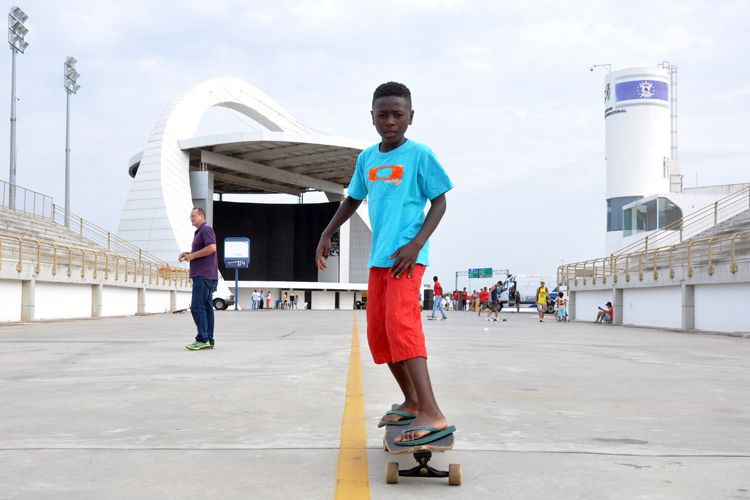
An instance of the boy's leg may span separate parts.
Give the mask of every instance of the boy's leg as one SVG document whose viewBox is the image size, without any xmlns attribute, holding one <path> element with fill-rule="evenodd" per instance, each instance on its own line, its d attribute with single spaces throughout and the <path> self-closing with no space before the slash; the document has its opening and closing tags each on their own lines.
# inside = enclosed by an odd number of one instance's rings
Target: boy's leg
<svg viewBox="0 0 750 500">
<path fill-rule="evenodd" d="M 416 297 L 425 266 L 416 266 L 411 279 L 403 275 L 398 279 L 388 276 L 388 304 L 386 308 L 386 326 L 392 355 L 394 360 L 392 372 L 401 387 L 407 400 L 415 397 L 409 394 L 412 386 L 418 405 L 417 417 L 412 425 L 424 425 L 444 429 L 447 425 L 447 420 L 440 410 L 436 402 L 427 368 L 426 353 L 420 315 L 415 311 L 410 302 L 412 297 Z M 411 431 L 396 440 L 412 440 L 428 433 L 427 431 Z M 411 387 L 407 384 L 401 385 L 405 380 L 404 371 L 411 383 Z M 441 313 L 445 314 L 441 307 Z"/>
<path fill-rule="evenodd" d="M 439 303 L 439 309 L 441 313 L 443 319 L 447 319 L 447 315 L 446 314 L 441 300 Z"/>
<path fill-rule="evenodd" d="M 425 269 L 424 265 L 416 265 L 410 279 L 406 274 L 398 278 L 393 278 L 388 271 L 383 277 L 384 289 L 379 291 L 385 305 L 381 322 L 386 336 L 390 358 L 388 365 L 404 396 L 404 401 L 400 409 L 416 414 L 419 410 L 417 393 L 402 359 L 426 355 L 421 319 L 421 313 L 418 308 L 413 307 L 414 302 L 411 298 L 417 295 L 413 292 L 418 291 Z M 399 416 L 387 416 L 383 420 L 398 420 Z"/>
<path fill-rule="evenodd" d="M 435 296 L 433 294 L 433 305 L 431 317 L 433 319 L 435 319 L 436 315 L 437 309 L 439 306 L 439 299 L 436 300 Z"/>
<path fill-rule="evenodd" d="M 404 401 L 397 409 L 417 415 L 419 411 L 419 405 L 416 391 L 404 362 L 399 362 L 395 363 L 388 363 L 389 369 L 397 382 L 404 396 Z M 402 416 L 392 414 L 390 415 L 384 415 L 381 419 L 381 423 L 402 420 Z"/>
<path fill-rule="evenodd" d="M 416 391 L 419 402 L 419 412 L 416 419 L 409 427 L 418 426 L 428 426 L 443 429 L 448 426 L 448 422 L 446 418 L 439 408 L 434 395 L 427 367 L 427 360 L 423 357 L 417 357 L 404 361 L 407 371 Z M 429 431 L 421 430 L 407 432 L 400 436 L 396 437 L 395 442 L 416 440 L 430 433 Z"/>
</svg>

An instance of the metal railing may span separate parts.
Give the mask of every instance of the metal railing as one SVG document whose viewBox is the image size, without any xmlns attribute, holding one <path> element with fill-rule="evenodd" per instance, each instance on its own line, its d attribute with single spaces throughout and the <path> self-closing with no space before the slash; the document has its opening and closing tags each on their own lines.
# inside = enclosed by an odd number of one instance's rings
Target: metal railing
<svg viewBox="0 0 750 500">
<path fill-rule="evenodd" d="M 191 286 L 188 270 L 172 267 L 161 262 L 134 258 L 107 251 L 12 235 L 0 234 L 0 271 L 9 262 L 14 263 L 16 272 L 21 273 L 30 265 L 35 275 L 40 275 L 42 264 L 49 265 L 51 277 L 65 276 L 72 277 L 74 270 L 81 279 L 90 278 L 94 280 L 101 279 L 138 283 L 152 285 L 166 285 L 184 287 Z"/>
<path fill-rule="evenodd" d="M 615 252 L 614 255 L 622 255 L 638 251 L 648 250 L 665 247 L 684 242 L 701 233 L 718 225 L 736 215 L 750 209 L 750 185 L 721 199 L 668 225 L 663 228 L 628 245 Z"/>
<path fill-rule="evenodd" d="M 140 261 L 140 260 L 157 262 L 166 265 L 164 261 L 129 242 L 102 228 L 74 214 L 69 211 L 67 229 L 78 235 L 82 242 L 92 243 L 109 251 Z M 59 226 L 66 227 L 66 215 L 64 207 L 55 204 L 52 197 L 27 189 L 17 185 L 14 187 L 16 195 L 15 200 L 15 208 L 10 207 L 10 185 L 4 181 L 0 181 L 2 192 L 0 196 L 1 206 L 15 211 L 48 219 Z"/>
<path fill-rule="evenodd" d="M 129 242 L 94 224 L 72 213 L 68 213 L 68 228 L 79 235 L 79 237 L 95 244 L 109 251 L 124 255 L 137 260 L 145 260 L 159 262 L 166 265 L 164 261 Z M 65 208 L 53 203 L 51 215 L 51 221 L 64 227 L 65 225 Z"/>
<path fill-rule="evenodd" d="M 0 198 L 0 207 L 11 209 L 28 214 L 49 218 L 51 218 L 54 204 L 52 197 L 16 185 L 12 187 L 15 197 L 14 207 L 10 207 L 11 201 L 11 186 L 8 182 L 0 180 L 0 187 L 1 191 Z"/>
<path fill-rule="evenodd" d="M 738 263 L 750 261 L 750 230 L 730 234 L 692 240 L 661 247 L 640 250 L 635 252 L 613 254 L 607 257 L 563 265 L 557 268 L 557 283 L 565 283 L 572 278 L 574 286 L 611 282 L 616 284 L 621 274 L 627 282 L 634 280 L 642 281 L 650 273 L 654 281 L 664 278 L 674 279 L 677 268 L 685 268 L 688 277 L 694 277 L 697 268 L 705 268 L 705 272 L 710 276 L 714 275 L 716 263 L 728 263 L 729 271 L 734 274 L 738 271 Z"/>
</svg>

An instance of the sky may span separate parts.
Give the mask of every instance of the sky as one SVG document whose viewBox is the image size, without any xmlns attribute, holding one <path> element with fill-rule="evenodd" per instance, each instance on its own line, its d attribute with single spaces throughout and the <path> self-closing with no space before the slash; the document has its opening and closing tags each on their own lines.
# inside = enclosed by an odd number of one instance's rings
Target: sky
<svg viewBox="0 0 750 500">
<path fill-rule="evenodd" d="M 552 274 L 560 264 L 604 255 L 606 171 L 602 98 L 605 69 L 588 70 L 594 64 L 611 64 L 613 70 L 637 66 L 654 66 L 667 59 L 678 66 L 678 149 L 685 187 L 750 181 L 750 144 L 747 125 L 750 69 L 743 62 L 750 51 L 750 1 L 546 1 L 506 2 L 446 0 L 378 1 L 80 1 L 18 1 L 28 15 L 27 51 L 17 57 L 17 184 L 64 201 L 65 95 L 61 81 L 65 56 L 77 58 L 81 89 L 71 99 L 71 211 L 114 233 L 132 181 L 127 173 L 127 159 L 142 150 L 163 106 L 196 83 L 219 76 L 239 77 L 266 92 L 301 123 L 328 134 L 378 142 L 369 114 L 372 91 L 380 82 L 403 81 L 412 90 L 415 118 L 406 136 L 431 146 L 456 186 L 447 196 L 448 210 L 431 241 L 431 266 L 426 275 L 438 274 L 446 288 L 452 288 L 455 272 L 478 267 L 509 269 L 514 273 Z M 251 124 L 226 110 L 213 110 L 205 117 L 197 135 L 248 130 Z M 9 180 L 9 120 L 0 121 L 0 180 Z M 0 68 L 6 116 L 10 116 L 11 50 Z M 487 283 L 472 279 L 471 287 Z M 464 277 L 458 286 L 470 286 Z"/>
</svg>

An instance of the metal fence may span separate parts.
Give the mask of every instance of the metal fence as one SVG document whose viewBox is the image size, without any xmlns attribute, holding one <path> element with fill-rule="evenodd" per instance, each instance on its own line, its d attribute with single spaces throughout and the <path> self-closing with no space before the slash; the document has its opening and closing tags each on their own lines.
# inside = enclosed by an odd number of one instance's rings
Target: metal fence
<svg viewBox="0 0 750 500">
<path fill-rule="evenodd" d="M 0 187 L 2 191 L 0 195 L 0 206 L 6 208 L 29 214 L 48 218 L 52 217 L 54 203 L 52 197 L 27 189 L 17 185 L 11 186 L 8 182 L 0 180 Z M 15 196 L 15 206 L 11 208 L 11 188 Z"/>
<path fill-rule="evenodd" d="M 135 245 L 96 225 L 72 213 L 67 213 L 67 222 L 64 207 L 55 204 L 52 197 L 15 185 L 15 207 L 10 207 L 10 184 L 4 181 L 0 181 L 2 192 L 0 196 L 1 206 L 16 211 L 45 218 L 58 225 L 66 227 L 80 237 L 82 244 L 91 243 L 111 252 L 139 261 L 148 261 L 157 262 L 163 266 L 167 266 L 163 260 L 141 249 Z"/>
<path fill-rule="evenodd" d="M 147 260 L 161 263 L 167 265 L 162 260 L 127 241 L 96 225 L 72 213 L 68 213 L 68 228 L 79 235 L 79 237 L 95 244 L 111 252 L 126 256 L 136 260 Z M 65 208 L 53 203 L 51 214 L 51 221 L 65 227 Z"/>
<path fill-rule="evenodd" d="M 29 265 L 35 274 L 39 276 L 42 271 L 42 264 L 48 264 L 52 278 L 62 276 L 73 277 L 73 272 L 82 279 L 102 279 L 156 285 L 169 285 L 181 287 L 190 287 L 190 280 L 187 270 L 172 267 L 157 261 L 138 259 L 107 251 L 10 235 L 0 234 L 0 271 L 8 262 L 15 263 L 15 272 L 22 273 Z"/>
<path fill-rule="evenodd" d="M 697 239 L 671 245 L 622 254 L 618 253 L 607 257 L 563 265 L 558 268 L 557 275 L 558 283 L 564 283 L 571 279 L 575 280 L 573 285 L 606 283 L 610 280 L 616 284 L 619 275 L 623 275 L 626 282 L 636 279 L 642 281 L 649 272 L 654 281 L 667 277 L 671 279 L 675 277 L 675 269 L 682 267 L 686 269 L 688 277 L 694 277 L 697 267 L 704 268 L 709 277 L 714 274 L 716 264 L 727 262 L 730 273 L 737 273 L 739 262 L 750 262 L 750 230 L 730 234 L 701 239 Z"/>
</svg>

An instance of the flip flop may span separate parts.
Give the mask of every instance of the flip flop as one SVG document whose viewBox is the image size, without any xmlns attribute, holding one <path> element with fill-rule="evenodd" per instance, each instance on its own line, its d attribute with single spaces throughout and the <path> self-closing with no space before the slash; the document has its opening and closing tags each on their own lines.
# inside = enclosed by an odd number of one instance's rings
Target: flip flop
<svg viewBox="0 0 750 500">
<path fill-rule="evenodd" d="M 405 418 L 396 421 L 380 422 L 378 423 L 378 427 L 381 427 L 394 425 L 398 426 L 407 425 L 413 422 L 416 416 L 408 412 L 394 409 L 386 412 L 384 416 L 387 415 L 398 415 Z"/>
<path fill-rule="evenodd" d="M 451 425 L 442 430 L 429 426 L 417 426 L 411 427 L 402 431 L 402 435 L 408 432 L 416 430 L 426 430 L 431 433 L 416 440 L 410 441 L 402 441 L 395 443 L 400 446 L 416 446 L 430 443 L 455 432 L 456 428 L 452 425 Z"/>
</svg>

